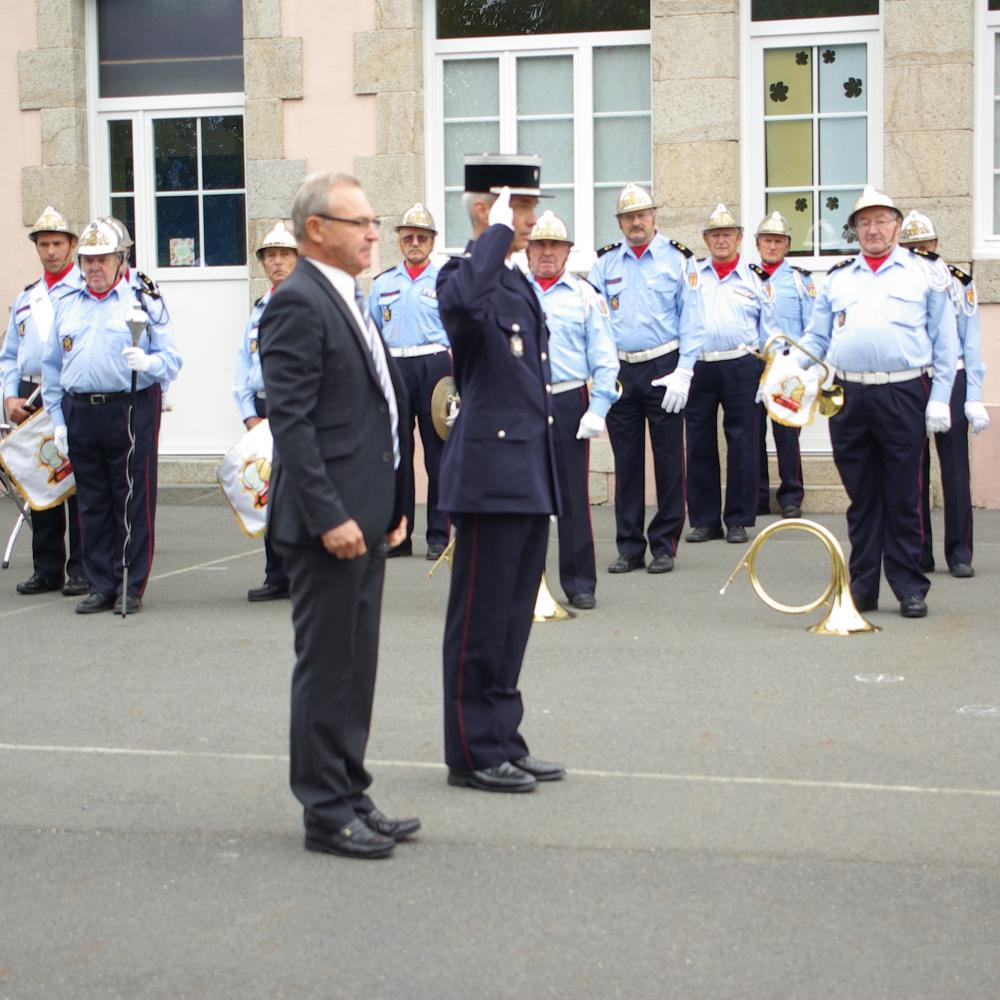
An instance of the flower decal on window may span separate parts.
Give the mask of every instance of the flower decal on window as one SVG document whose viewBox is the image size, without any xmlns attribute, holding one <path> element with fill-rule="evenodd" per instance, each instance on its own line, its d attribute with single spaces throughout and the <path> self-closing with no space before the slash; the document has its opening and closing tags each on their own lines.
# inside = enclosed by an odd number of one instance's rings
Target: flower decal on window
<svg viewBox="0 0 1000 1000">
<path fill-rule="evenodd" d="M 857 237 L 855 232 L 845 223 L 842 230 L 842 240 L 846 243 L 851 244 L 857 242 Z"/>
<path fill-rule="evenodd" d="M 800 51 L 796 53 L 795 60 L 796 64 L 802 66 L 807 65 L 809 57 L 809 54 L 805 51 Z"/>
<path fill-rule="evenodd" d="M 770 85 L 770 97 L 773 102 L 783 102 L 787 100 L 789 87 L 781 81 L 779 81 Z"/>
<path fill-rule="evenodd" d="M 836 61 L 836 54 L 834 50 L 828 49 L 822 53 L 822 56 L 824 63 L 831 64 Z"/>
<path fill-rule="evenodd" d="M 859 78 L 850 77 L 843 85 L 846 97 L 850 99 L 859 97 L 862 93 L 862 82 Z"/>
<path fill-rule="evenodd" d="M 828 197 L 826 201 L 826 205 L 827 209 L 833 211 L 839 208 L 839 199 L 836 197 Z"/>
<path fill-rule="evenodd" d="M 808 205 L 807 198 L 798 198 L 795 202 L 795 210 L 798 212 L 806 212 Z"/>
</svg>

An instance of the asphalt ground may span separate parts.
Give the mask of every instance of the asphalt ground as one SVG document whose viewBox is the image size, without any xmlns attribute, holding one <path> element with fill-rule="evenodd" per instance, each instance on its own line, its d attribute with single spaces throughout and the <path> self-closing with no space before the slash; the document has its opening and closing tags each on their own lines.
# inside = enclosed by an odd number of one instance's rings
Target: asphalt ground
<svg viewBox="0 0 1000 1000">
<path fill-rule="evenodd" d="M 565 762 L 570 776 L 527 795 L 492 795 L 447 786 L 441 760 L 440 650 L 449 571 L 431 577 L 421 556 L 390 562 L 383 614 L 381 662 L 369 755 L 374 799 L 390 815 L 420 815 L 424 830 L 386 861 L 360 862 L 304 852 L 300 811 L 287 787 L 287 717 L 292 645 L 288 603 L 249 605 L 244 594 L 263 577 L 262 546 L 242 536 L 214 490 L 163 490 L 157 521 L 157 552 L 142 614 L 127 619 L 73 614 L 74 598 L 18 596 L 13 585 L 31 574 L 28 537 L 20 538 L 12 566 L 0 574 L 0 997 L 21 1000 L 187 998 L 365 998 L 369 1000 L 490 1000 L 494 998 L 818 998 L 991 998 L 1000 997 L 1000 677 L 997 660 L 1000 512 L 976 512 L 976 579 L 960 581 L 935 573 L 926 620 L 903 620 L 884 588 L 879 634 L 829 639 L 804 630 L 822 614 L 784 615 L 765 607 L 742 574 L 723 597 L 718 591 L 746 549 L 721 542 L 682 546 L 675 573 L 610 577 L 602 570 L 614 556 L 612 511 L 594 509 L 600 572 L 597 610 L 534 627 L 521 682 L 527 707 L 523 730 L 535 755 Z M 828 559 L 816 539 L 789 531 L 761 549 L 758 569 L 775 597 L 800 604 L 820 592 L 829 576 Z M 15 511 L 0 500 L 0 540 L 6 539 Z M 560 597 L 554 540 L 548 553 L 552 591 Z M 844 540 L 842 515 L 817 517 Z"/>
</svg>

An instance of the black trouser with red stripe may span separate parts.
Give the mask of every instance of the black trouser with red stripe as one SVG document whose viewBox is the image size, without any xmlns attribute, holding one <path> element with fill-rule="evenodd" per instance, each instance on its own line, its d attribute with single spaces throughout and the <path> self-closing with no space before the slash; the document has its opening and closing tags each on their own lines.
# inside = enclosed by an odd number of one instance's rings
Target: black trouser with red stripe
<svg viewBox="0 0 1000 1000">
<path fill-rule="evenodd" d="M 944 505 L 944 550 L 946 562 L 949 568 L 959 564 L 971 565 L 973 556 L 973 519 L 970 476 L 968 432 L 968 422 L 964 412 L 967 386 L 966 369 L 959 369 L 956 373 L 950 404 L 952 426 L 948 432 L 934 435 L 940 465 Z M 934 564 L 933 545 L 930 511 L 930 455 L 929 446 L 924 449 L 922 505 L 923 543 L 921 554 L 921 567 L 932 568 Z"/>
<path fill-rule="evenodd" d="M 80 529 L 77 503 L 74 495 L 65 503 L 44 511 L 33 511 L 31 515 L 33 572 L 53 582 L 67 578 L 79 578 L 84 575 L 81 560 Z M 19 395 L 26 400 L 37 387 L 32 382 L 22 381 L 19 387 Z M 69 550 L 67 555 L 66 539 L 67 521 L 69 533 Z"/>
<path fill-rule="evenodd" d="M 67 424 L 70 457 L 77 484 L 77 495 L 82 533 L 82 562 L 92 593 L 120 595 L 122 589 L 125 503 L 128 491 L 126 461 L 129 450 L 128 423 L 130 393 L 111 393 L 102 404 L 93 394 L 65 394 L 62 405 Z M 133 493 L 129 508 L 131 535 L 128 546 L 129 596 L 142 597 L 152 565 L 157 484 L 157 446 L 161 409 L 161 391 L 157 384 L 138 393 L 135 414 L 135 451 L 133 459 Z"/>
<path fill-rule="evenodd" d="M 490 767 L 528 754 L 528 747 L 518 730 L 523 714 L 522 698 L 517 686 L 546 555 L 549 525 L 548 514 L 453 514 L 456 536 L 443 648 L 445 761 L 450 768 L 477 770 Z"/>
<path fill-rule="evenodd" d="M 919 568 L 922 539 L 920 506 L 922 487 L 922 464 L 925 447 L 925 411 L 930 386 L 926 376 L 902 382 L 869 386 L 844 381 L 845 402 L 842 410 L 830 419 L 830 433 L 835 463 L 850 500 L 847 518 L 851 549 L 849 566 L 853 598 L 872 601 L 878 598 L 882 566 L 893 593 L 899 600 L 910 595 L 925 596 L 931 583 Z"/>
<path fill-rule="evenodd" d="M 800 428 L 786 426 L 772 419 L 771 428 L 775 446 L 779 477 L 779 484 L 776 495 L 779 510 L 791 506 L 801 507 L 804 495 L 799 441 Z M 767 424 L 766 408 L 761 403 L 759 418 L 759 466 L 758 513 L 769 512 L 770 502 L 766 436 Z"/>
<path fill-rule="evenodd" d="M 562 504 L 562 513 L 558 520 L 559 560 L 560 583 L 568 598 L 580 594 L 594 594 L 596 587 L 596 566 L 589 497 L 589 465 L 590 441 L 575 439 L 580 419 L 589 406 L 589 395 L 585 385 L 553 395 L 556 469 Z"/>
<path fill-rule="evenodd" d="M 265 530 L 264 538 L 265 556 L 265 572 L 264 585 L 273 586 L 285 590 L 289 589 L 289 580 L 281 557 L 272 544 L 269 535 Z M 266 420 L 266 400 L 258 396 L 254 400 L 257 416 Z"/>
</svg>

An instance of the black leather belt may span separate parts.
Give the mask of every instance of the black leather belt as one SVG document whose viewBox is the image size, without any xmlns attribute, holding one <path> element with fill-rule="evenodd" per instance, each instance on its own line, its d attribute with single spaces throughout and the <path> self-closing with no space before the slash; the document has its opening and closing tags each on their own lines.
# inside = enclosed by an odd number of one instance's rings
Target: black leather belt
<svg viewBox="0 0 1000 1000">
<path fill-rule="evenodd" d="M 130 393 L 126 392 L 114 392 L 112 393 L 69 393 L 73 400 L 88 403 L 92 405 L 103 405 L 114 400 L 129 398 Z"/>
</svg>

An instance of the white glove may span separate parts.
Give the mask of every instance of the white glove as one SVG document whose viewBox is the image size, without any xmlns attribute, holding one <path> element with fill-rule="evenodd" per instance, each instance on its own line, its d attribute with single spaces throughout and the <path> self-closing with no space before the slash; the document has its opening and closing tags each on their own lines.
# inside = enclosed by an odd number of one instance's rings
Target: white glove
<svg viewBox="0 0 1000 1000">
<path fill-rule="evenodd" d="M 509 187 L 503 186 L 496 200 L 490 208 L 488 219 L 489 225 L 502 224 L 513 230 L 513 211 L 510 204 L 511 194 Z"/>
<path fill-rule="evenodd" d="M 926 435 L 931 436 L 936 433 L 946 433 L 950 428 L 950 409 L 947 403 L 930 400 L 927 404 L 925 412 Z"/>
<path fill-rule="evenodd" d="M 604 431 L 606 422 L 604 418 L 592 413 L 588 410 L 582 416 L 579 423 L 576 438 L 581 440 L 595 438 Z"/>
<path fill-rule="evenodd" d="M 765 386 L 763 382 L 760 382 L 757 388 L 755 396 L 755 404 L 760 404 L 764 403 L 766 396 Z"/>
<path fill-rule="evenodd" d="M 69 452 L 68 447 L 68 431 L 66 426 L 57 426 L 54 431 L 54 445 L 61 456 L 68 457 Z"/>
<path fill-rule="evenodd" d="M 148 371 L 151 365 L 152 360 L 150 356 L 140 348 L 136 346 L 131 346 L 123 349 L 122 355 L 126 360 L 127 365 L 131 370 L 144 373 Z"/>
<path fill-rule="evenodd" d="M 446 428 L 452 428 L 457 420 L 460 412 L 460 408 L 458 403 L 453 399 L 448 400 L 448 410 L 445 419 Z"/>
<path fill-rule="evenodd" d="M 974 436 L 987 428 L 991 423 L 989 415 L 984 405 L 979 401 L 967 401 L 964 405 L 964 413 L 969 423 L 971 424 Z"/>
<path fill-rule="evenodd" d="M 665 390 L 661 405 L 666 413 L 680 413 L 686 404 L 693 375 L 693 370 L 678 368 L 667 375 L 652 381 L 651 386 L 664 386 Z"/>
</svg>

